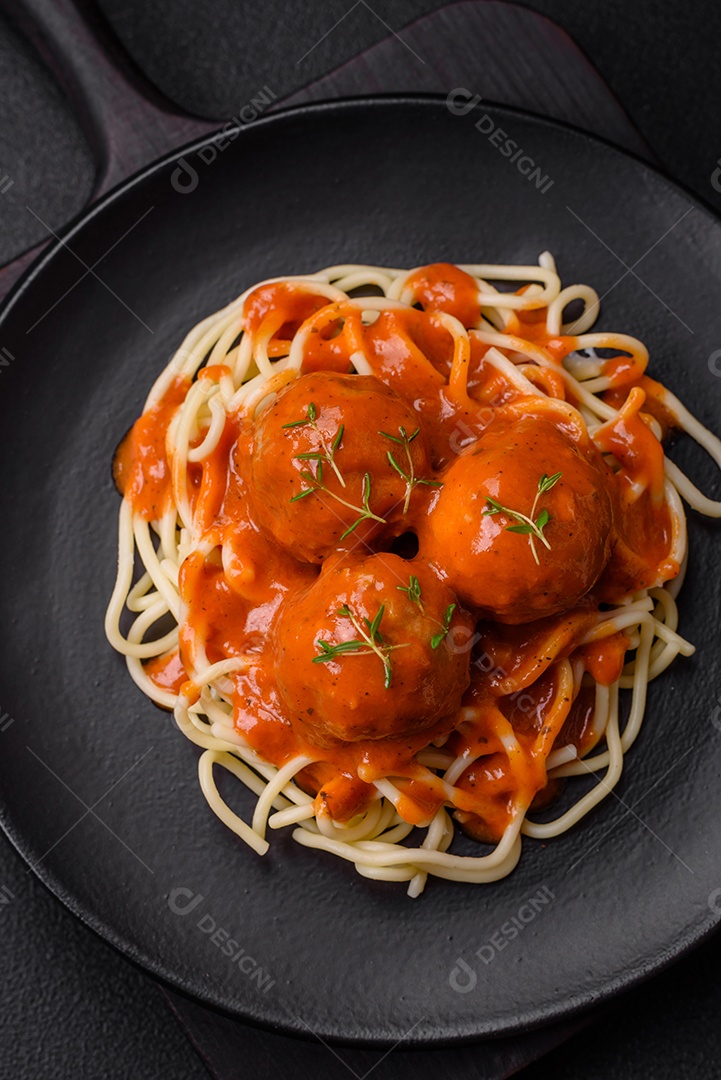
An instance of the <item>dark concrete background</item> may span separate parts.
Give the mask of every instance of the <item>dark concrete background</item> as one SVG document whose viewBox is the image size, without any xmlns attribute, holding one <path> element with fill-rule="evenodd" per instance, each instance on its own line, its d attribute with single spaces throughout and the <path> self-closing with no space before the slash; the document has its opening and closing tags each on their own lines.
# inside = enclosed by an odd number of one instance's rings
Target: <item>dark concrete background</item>
<svg viewBox="0 0 721 1080">
<path fill-rule="evenodd" d="M 65 911 L 32 876 L 4 839 L 0 839 L 0 1080 L 23 1078 L 199 1078 L 209 1075 L 154 985 Z M 374 0 L 373 7 L 336 0 L 320 5 L 199 0 L 99 0 L 103 13 L 142 71 L 179 106 L 197 114 L 221 120 L 233 114 L 262 84 L 271 85 L 279 97 L 296 89 L 440 4 L 427 0 Z M 721 153 L 721 68 L 717 56 L 721 32 L 721 8 L 708 2 L 591 0 L 575 5 L 561 0 L 536 0 L 528 6 L 552 18 L 573 36 L 609 84 L 668 171 L 721 211 L 721 197 L 710 179 Z M 552 1075 L 558 1080 L 694 1077 L 703 1080 L 721 1076 L 721 990 L 718 981 L 721 941 L 709 943 L 645 985 L 624 996 L 591 1025 L 521 1075 L 529 1079 Z M 0 264 L 36 242 L 45 230 L 23 208 L 29 201 L 54 228 L 80 210 L 92 185 L 93 164 L 79 128 L 59 92 L 31 51 L 6 20 L 0 17 L 0 86 L 4 117 L 0 130 Z M 325 1077 L 351 1075 L 329 1052 Z M 276 1076 L 291 1062 L 268 1059 L 266 1076 Z M 297 59 L 340 19 L 340 24 L 301 61 Z M 424 1076 L 420 1054 L 417 1077 Z"/>
</svg>

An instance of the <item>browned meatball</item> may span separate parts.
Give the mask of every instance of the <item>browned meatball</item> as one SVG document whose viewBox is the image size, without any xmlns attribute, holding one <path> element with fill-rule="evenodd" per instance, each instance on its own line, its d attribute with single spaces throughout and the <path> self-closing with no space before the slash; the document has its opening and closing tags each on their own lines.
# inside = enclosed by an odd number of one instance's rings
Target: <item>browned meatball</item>
<svg viewBox="0 0 721 1080">
<path fill-rule="evenodd" d="M 571 608 L 592 588 L 609 558 L 614 515 L 609 491 L 613 475 L 592 445 L 580 446 L 553 423 L 541 417 L 527 416 L 511 426 L 489 430 L 480 443 L 453 463 L 444 476 L 443 486 L 418 528 L 421 554 L 436 566 L 462 601 L 485 615 L 507 623 L 524 623 Z M 542 536 L 516 531 L 526 523 L 510 510 L 532 518 L 539 526 Z M 539 491 L 539 481 L 546 476 L 547 490 Z"/>
<path fill-rule="evenodd" d="M 459 607 L 454 596 L 429 567 L 412 564 L 392 554 L 377 554 L 356 562 L 344 557 L 327 562 L 319 578 L 304 595 L 285 605 L 277 629 L 276 677 L 280 693 L 294 721 L 302 725 L 309 739 L 319 745 L 403 735 L 421 731 L 457 711 L 469 680 L 469 648 L 472 619 Z M 464 646 L 455 647 L 459 637 Z"/>
<path fill-rule="evenodd" d="M 374 377 L 321 372 L 301 376 L 282 392 L 256 422 L 251 467 L 257 518 L 279 543 L 301 561 L 320 562 L 337 547 L 351 547 L 382 532 L 402 532 L 402 521 L 411 501 L 417 499 L 417 487 L 409 493 L 408 484 L 400 472 L 420 478 L 430 478 L 429 452 L 415 412 L 393 391 Z M 393 453 L 398 469 L 389 461 L 388 452 Z"/>
</svg>

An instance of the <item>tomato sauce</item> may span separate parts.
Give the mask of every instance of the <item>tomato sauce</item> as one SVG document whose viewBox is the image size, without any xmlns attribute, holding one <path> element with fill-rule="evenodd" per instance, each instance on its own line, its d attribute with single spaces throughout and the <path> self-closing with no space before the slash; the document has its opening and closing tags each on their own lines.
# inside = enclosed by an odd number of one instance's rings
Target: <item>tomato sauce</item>
<svg viewBox="0 0 721 1080">
<path fill-rule="evenodd" d="M 286 356 L 295 334 L 303 334 L 302 373 L 255 419 L 238 410 L 205 460 L 189 469 L 187 491 L 199 544 L 180 566 L 180 650 L 147 663 L 144 670 L 159 687 L 174 693 L 189 688 L 186 672 L 230 657 L 245 663 L 231 677 L 235 730 L 263 757 L 279 766 L 302 754 L 313 760 L 297 777 L 323 814 L 347 822 L 379 796 L 373 781 L 391 780 L 402 817 L 425 825 L 448 799 L 448 786 L 416 758 L 432 744 L 469 763 L 453 785 L 453 807 L 464 829 L 481 841 L 496 842 L 515 814 L 556 791 L 547 786 L 546 761 L 552 749 L 573 742 L 582 754 L 592 747 L 594 690 L 578 680 L 584 671 L 603 686 L 618 680 L 629 642 L 622 632 L 582 645 L 597 620 L 599 603 L 616 603 L 674 576 L 671 515 L 664 499 L 663 451 L 648 421 L 654 415 L 666 430 L 674 419 L 663 405 L 661 388 L 620 358 L 611 372 L 631 380 L 604 395 L 621 412 L 589 438 L 582 423 L 568 424 L 553 403 L 567 396 L 560 368 L 538 368 L 514 348 L 504 350 L 539 392 L 528 396 L 488 359 L 488 347 L 474 338 L 461 373 L 449 315 L 471 329 L 479 324 L 481 311 L 477 283 L 458 268 L 441 262 L 414 272 L 405 284 L 414 308 L 390 308 L 364 323 L 357 305 L 320 296 L 299 282 L 262 285 L 246 298 L 241 320 L 246 332 L 262 335 L 271 356 Z M 187 394 L 189 382 L 180 378 L 132 428 L 115 457 L 115 479 L 134 509 L 148 521 L 173 506 L 172 475 L 166 452 L 168 426 Z M 545 308 L 513 313 L 507 332 L 542 349 L 557 364 L 577 346 L 577 338 L 546 333 Z M 369 375 L 351 374 L 359 354 Z M 402 537 L 412 557 L 395 554 Z M 219 380 L 228 370 L 217 368 L 204 375 Z"/>
<path fill-rule="evenodd" d="M 190 386 L 190 379 L 180 376 L 172 384 L 160 400 L 137 420 L 119 446 L 113 462 L 113 473 L 115 482 L 119 490 L 132 504 L 135 511 L 148 521 L 161 517 L 172 505 L 172 478 L 166 450 L 166 441 L 169 424 L 186 395 Z"/>
<path fill-rule="evenodd" d="M 180 693 L 182 685 L 188 680 L 186 670 L 180 658 L 179 650 L 176 649 L 164 656 L 154 658 L 147 662 L 144 669 L 146 674 L 158 688 L 176 695 Z"/>
</svg>

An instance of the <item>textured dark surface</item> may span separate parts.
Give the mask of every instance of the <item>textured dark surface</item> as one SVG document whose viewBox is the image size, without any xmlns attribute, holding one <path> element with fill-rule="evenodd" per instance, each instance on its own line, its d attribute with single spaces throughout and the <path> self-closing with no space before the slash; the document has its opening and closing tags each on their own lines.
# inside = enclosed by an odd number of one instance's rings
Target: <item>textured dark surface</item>
<svg viewBox="0 0 721 1080">
<path fill-rule="evenodd" d="M 5 28 L 10 99 L 17 98 L 22 127 L 10 129 L 12 177 L 0 178 L 0 192 L 12 192 L 5 208 L 8 225 L 5 259 L 41 238 L 43 225 L 56 232 L 65 221 L 45 208 L 49 199 L 67 206 L 66 220 L 70 219 L 90 194 L 64 162 L 49 175 L 54 185 L 38 197 L 44 182 L 43 160 L 25 129 L 39 107 L 46 125 L 54 119 L 49 105 L 21 89 L 39 73 L 42 87 L 53 87 L 48 72 L 56 79 L 54 111 L 64 123 L 49 150 L 62 150 L 66 158 L 91 153 L 94 165 L 93 200 L 159 157 L 212 131 L 215 123 L 179 114 L 174 103 L 160 94 L 135 67 L 90 0 L 20 0 L 7 6 L 15 24 L 43 61 L 45 72 L 35 63 L 24 80 L 17 80 L 16 68 L 23 72 L 33 54 L 13 48 L 18 39 L 6 24 L 0 23 L 0 43 Z M 548 20 L 523 8 L 502 2 L 466 0 L 420 18 L 399 37 L 394 34 L 313 83 L 287 96 L 265 85 L 238 114 L 245 124 L 260 112 L 311 101 L 374 93 L 431 92 L 445 95 L 452 89 L 528 110 L 581 127 L 649 158 L 654 156 L 596 72 L 565 33 Z M 0 272 L 1 298 L 40 251 L 37 246 Z M 74 141 L 65 134 L 73 113 L 83 128 Z M 60 97 L 64 96 L 67 107 L 63 112 Z"/>
<path fill-rule="evenodd" d="M 1 574 L 0 623 L 11 630 L 0 660 L 5 710 L 19 719 L 4 732 L 0 768 L 6 825 L 54 889 L 128 954 L 200 998 L 282 1029 L 362 1041 L 438 1042 L 524 1028 L 594 1002 L 653 968 L 716 924 L 707 899 L 717 883 L 721 839 L 711 820 L 721 763 L 700 735 L 691 745 L 676 718 L 682 703 L 710 728 L 719 665 L 714 636 L 718 586 L 704 580 L 719 530 L 693 517 L 690 530 L 694 556 L 684 589 L 684 631 L 700 647 L 694 659 L 680 662 L 649 690 L 650 715 L 614 799 L 551 845 L 529 844 L 516 872 L 486 892 L 436 881 L 411 909 L 402 887 L 366 882 L 345 865 L 298 848 L 283 834 L 263 861 L 250 856 L 203 807 L 193 767 L 196 753 L 138 692 L 98 631 L 112 582 L 117 501 L 106 463 L 183 330 L 259 278 L 329 263 L 372 260 L 403 267 L 436 258 L 530 261 L 551 241 L 567 280 L 590 280 L 606 297 L 602 327 L 633 327 L 654 355 L 654 371 L 708 424 L 717 415 L 721 385 L 705 362 L 717 343 L 711 302 L 721 286 L 721 225 L 651 169 L 585 136 L 502 109 L 488 110 L 554 181 L 543 195 L 475 130 L 472 115 L 452 117 L 441 101 L 322 107 L 261 121 L 244 132 L 209 166 L 196 150 L 183 153 L 200 177 L 191 195 L 173 189 L 174 162 L 159 166 L 98 209 L 26 282 L 0 321 L 0 337 L 15 358 L 4 370 L 0 420 L 9 443 L 0 474 L 0 515 L 21 501 L 32 531 L 6 536 Z M 486 971 L 474 951 L 544 885 L 554 901 Z M 210 943 L 199 916 L 229 930 L 274 981 L 263 993 Z M 478 967 L 478 983 L 468 995 L 455 992 L 450 976 L 459 956 Z M 167 902 L 177 886 L 202 895 L 197 917 L 181 918 Z M 684 444 L 677 449 L 704 487 L 715 487 L 715 472 Z M 291 190 L 274 164 L 279 148 L 302 164 Z M 477 194 L 464 183 L 465 174 L 484 175 L 484 216 L 477 217 Z M 43 625 L 24 598 L 35 589 L 49 598 Z M 639 259 L 644 282 L 618 268 Z M 95 540 L 78 561 L 78 537 L 86 533 Z M 100 279 L 81 274 L 86 265 L 102 260 Z M 474 853 L 472 841 L 457 839 L 456 851 Z M 638 799 L 644 807 L 629 817 L 624 808 Z M 606 248 L 578 219 L 602 234 Z M 233 793 L 246 814 L 250 800 Z M 95 363 L 100 340 L 106 364 Z"/>
<path fill-rule="evenodd" d="M 300 1045 L 297 1039 L 241 1024 L 169 991 L 163 991 L 179 1020 L 190 1033 L 200 1054 L 213 1076 L 221 1080 L 243 1080 L 250 1075 L 275 1076 L 275 1070 L 292 1061 L 293 1075 L 299 1080 L 315 1080 L 352 1075 L 361 1080 L 372 1071 L 374 1080 L 437 1080 L 441 1076 L 461 1080 L 496 1080 L 516 1073 L 524 1065 L 538 1058 L 566 1039 L 573 1029 L 582 1025 L 553 1025 L 519 1038 L 499 1038 L 465 1046 L 430 1050 L 406 1050 L 402 1043 L 391 1051 L 330 1046 L 315 1038 Z"/>
<path fill-rule="evenodd" d="M 180 1029 L 170 1020 L 165 1003 L 150 980 L 80 923 L 45 889 L 0 833 L 0 953 L 2 996 L 0 1027 L 0 1080 L 126 1080 L 157 1080 L 161 1077 L 174 1077 L 178 1080 L 207 1080 L 208 1074 Z"/>
<path fill-rule="evenodd" d="M 102 9 L 147 75 L 176 101 L 201 114 L 220 117 L 232 114 L 267 82 L 278 92 L 288 93 L 347 60 L 368 45 L 385 37 L 389 27 L 403 36 L 403 26 L 441 4 L 433 0 L 330 0 L 318 7 L 272 0 L 261 5 L 229 1 L 197 3 L 192 0 L 161 0 L 150 5 L 143 0 L 99 0 Z M 634 122 L 671 172 L 721 209 L 721 196 L 708 181 L 721 151 L 721 74 L 716 45 L 721 37 L 721 7 L 710 0 L 658 2 L 654 0 L 605 0 L 578 4 L 562 0 L 532 0 L 526 5 L 562 25 L 587 54 L 627 109 Z"/>
<path fill-rule="evenodd" d="M 719 1005 L 718 973 L 721 962 L 721 941 L 718 937 L 647 984 L 621 996 L 616 1002 L 594 1014 L 593 1023 L 516 1075 L 519 1080 L 641 1080 L 718 1080 L 721 1055 L 721 1028 L 716 1021 Z M 212 1074 L 224 1080 L 243 1080 L 252 1075 L 271 1078 L 292 1061 L 293 1074 L 301 1080 L 345 1080 L 354 1074 L 360 1080 L 373 1068 L 373 1080 L 396 1080 L 400 1077 L 431 1080 L 448 1077 L 454 1080 L 485 1080 L 487 1063 L 493 1060 L 494 1044 L 435 1052 L 404 1052 L 400 1047 L 382 1061 L 380 1053 L 337 1048 L 332 1052 L 318 1043 L 299 1054 L 293 1043 L 281 1036 L 244 1029 L 184 999 L 173 999 L 179 1015 L 195 1034 Z M 533 1051 L 524 1038 L 517 1051 L 530 1057 Z M 250 1058 L 258 1072 L 251 1074 L 246 1064 Z M 504 1046 L 505 1060 L 510 1064 L 514 1058 Z"/>
<path fill-rule="evenodd" d="M 718 975 L 721 958 L 721 941 L 718 936 L 700 950 L 680 962 L 648 984 L 624 996 L 603 1014 L 599 1020 L 535 1064 L 517 1074 L 519 1080 L 671 1080 L 717 1080 L 720 1074 L 721 1048 L 721 1027 L 716 1021 L 721 1000 Z"/>
<path fill-rule="evenodd" d="M 46 225 L 58 229 L 81 210 L 92 189 L 94 164 L 77 122 L 66 107 L 61 94 L 33 51 L 1 14 L 0 16 L 0 82 L 3 120 L 0 127 L 0 266 L 48 234 Z M 34 207 L 37 217 L 25 208 L 28 203 Z"/>
<path fill-rule="evenodd" d="M 30 876 L 5 842 L 0 845 L 0 880 L 18 899 L 0 906 L 3 1012 L 0 1024 L 0 1077 L 157 1076 L 197 1077 L 206 1074 L 156 1005 L 146 979 L 69 916 Z M 709 180 L 721 147 L 717 110 L 716 8 L 706 3 L 667 5 L 648 19 L 645 3 L 624 7 L 608 3 L 533 5 L 555 16 L 586 48 L 665 160 L 707 199 L 720 201 Z M 690 1075 L 703 1080 L 718 1077 L 721 1033 L 716 1020 L 721 1004 L 716 974 L 721 954 L 718 938 L 617 1002 L 589 1029 L 521 1075 L 555 1075 L 558 1080 L 651 1077 L 663 1080 Z M 41 237 L 42 229 L 23 208 L 27 200 L 54 227 L 80 206 L 90 188 L 92 168 L 75 125 L 59 107 L 57 94 L 34 60 L 0 24 L 4 124 L 0 133 L 0 174 L 13 177 L 16 188 L 0 199 L 4 258 Z M 297 1048 L 279 1036 L 259 1047 L 257 1033 L 235 1025 L 235 1050 L 228 1039 L 218 1050 L 225 1076 L 274 1076 L 291 1062 L 296 1070 L 300 1063 Z M 173 4 L 160 40 L 145 42 L 145 52 L 165 50 L 163 78 L 175 81 L 180 101 L 190 80 L 202 93 L 214 61 L 195 46 L 190 64 L 175 50 L 173 21 L 193 18 L 188 4 Z M 266 57 L 269 40 L 291 68 L 298 43 L 260 18 L 250 21 L 243 46 L 229 38 L 236 55 L 221 77 L 230 88 L 254 57 Z M 325 1060 L 312 1057 L 317 1077 L 349 1076 L 348 1066 L 363 1074 L 363 1053 L 346 1051 L 341 1062 L 325 1051 Z M 370 17 L 349 35 L 349 56 L 370 42 Z M 215 1032 L 205 1012 L 190 1005 L 195 1029 L 212 1041 Z M 440 1067 L 431 1057 L 432 1073 L 423 1072 L 424 1056 L 415 1054 L 407 1066 L 416 1076 L 437 1075 Z M 205 22 L 217 17 L 226 35 L 227 4 L 204 7 Z M 143 28 L 131 3 L 121 5 L 136 24 L 134 46 L 142 45 Z M 319 30 L 332 22 L 320 8 L 303 16 Z M 423 5 L 401 4 L 403 22 L 423 13 Z M 393 1054 L 373 1075 L 393 1076 Z M 468 1077 L 484 1075 L 466 1058 Z M 328 67 L 341 60 L 331 51 Z"/>
<path fill-rule="evenodd" d="M 465 0 L 425 15 L 403 29 L 402 35 L 389 34 L 369 49 L 283 100 L 290 104 L 377 93 L 427 92 L 445 95 L 458 87 L 481 97 L 569 123 L 612 140 L 617 145 L 649 157 L 652 153 L 598 74 L 567 35 L 552 22 L 522 7 L 504 2 Z"/>
</svg>

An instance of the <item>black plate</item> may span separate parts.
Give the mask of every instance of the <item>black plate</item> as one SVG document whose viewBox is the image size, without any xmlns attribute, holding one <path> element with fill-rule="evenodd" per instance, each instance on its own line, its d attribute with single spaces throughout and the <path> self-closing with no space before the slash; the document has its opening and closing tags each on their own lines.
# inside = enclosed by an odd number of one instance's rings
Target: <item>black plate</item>
<svg viewBox="0 0 721 1080">
<path fill-rule="evenodd" d="M 638 335 L 650 348 L 653 373 L 681 396 L 705 424 L 719 425 L 721 226 L 702 206 L 648 166 L 576 131 L 499 107 L 454 116 L 441 100 L 352 102 L 305 108 L 256 123 L 215 155 L 186 149 L 180 185 L 176 158 L 157 165 L 114 193 L 72 230 L 23 282 L 0 319 L 0 423 L 3 434 L 0 494 L 4 539 L 0 564 L 0 773 L 3 827 L 39 876 L 83 920 L 146 969 L 196 997 L 244 1018 L 290 1032 L 363 1042 L 440 1043 L 529 1028 L 600 1000 L 653 971 L 701 938 L 717 923 L 721 877 L 721 743 L 716 526 L 690 513 L 691 566 L 682 595 L 682 631 L 699 646 L 693 659 L 680 659 L 650 690 L 646 723 L 615 794 L 573 831 L 544 845 L 528 840 L 518 870 L 499 884 L 473 887 L 432 880 L 420 900 L 409 900 L 403 886 L 366 882 L 347 865 L 276 834 L 268 857 L 259 859 L 219 823 L 206 806 L 195 779 L 197 752 L 137 690 L 103 636 L 102 619 L 114 578 L 118 499 L 110 478 L 111 453 L 188 327 L 259 279 L 347 261 L 409 266 L 433 260 L 533 263 L 545 247 L 555 252 L 564 282 L 588 281 L 604 296 L 601 326 Z M 712 465 L 684 439 L 673 453 L 705 489 L 720 489 Z M 500 127 L 525 153 L 515 162 L 488 126 Z M 251 802 L 231 779 L 222 790 L 246 814 Z M 245 949 L 245 971 L 212 938 Z M 547 180 L 525 176 L 530 158 Z M 455 849 L 472 853 L 475 846 L 459 838 Z"/>
</svg>

